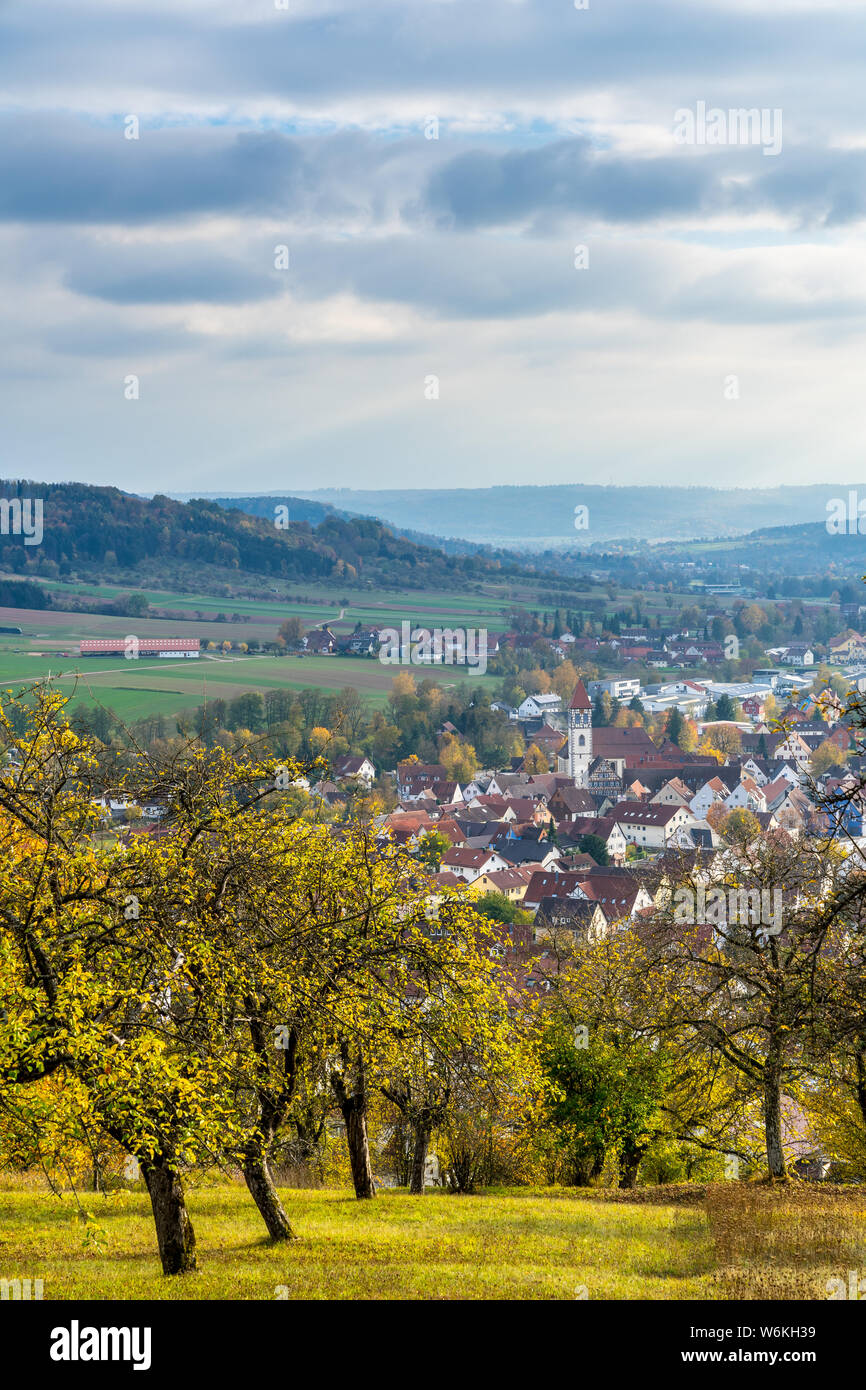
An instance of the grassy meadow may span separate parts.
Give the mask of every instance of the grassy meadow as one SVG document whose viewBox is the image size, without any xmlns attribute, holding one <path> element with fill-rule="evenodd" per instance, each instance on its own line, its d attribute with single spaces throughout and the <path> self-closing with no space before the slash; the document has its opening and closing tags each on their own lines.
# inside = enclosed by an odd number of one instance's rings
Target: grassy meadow
<svg viewBox="0 0 866 1390">
<path fill-rule="evenodd" d="M 84 1220 L 71 1193 L 56 1196 L 31 1182 L 7 1178 L 0 1187 L 0 1275 L 44 1279 L 44 1299 L 392 1299 L 617 1300 L 827 1299 L 827 1280 L 863 1268 L 866 1233 L 866 1190 L 859 1188 L 822 1190 L 799 1184 L 783 1187 L 730 1183 L 587 1193 L 569 1189 L 507 1189 L 460 1197 L 437 1192 L 416 1199 L 402 1191 L 384 1190 L 373 1201 L 359 1202 L 346 1190 L 283 1190 L 281 1195 L 299 1238 L 287 1246 L 272 1246 L 242 1184 L 192 1186 L 188 1201 L 197 1235 L 200 1272 L 176 1281 L 163 1278 L 158 1267 L 148 1200 L 140 1189 L 78 1196 L 92 1220 Z"/>
<path fill-rule="evenodd" d="M 0 1190 L 0 1269 L 6 1277 L 43 1277 L 45 1299 L 130 1298 L 272 1299 L 278 1297 L 326 1299 L 639 1299 L 682 1299 L 710 1297 L 709 1242 L 702 1212 L 673 1205 L 627 1205 L 588 1200 L 571 1192 L 525 1191 L 459 1197 L 438 1193 L 419 1198 L 389 1190 L 364 1203 L 342 1190 L 283 1191 L 282 1197 L 300 1238 L 287 1246 L 272 1246 L 247 1192 L 238 1185 L 193 1189 L 188 1200 L 197 1236 L 200 1272 L 176 1282 L 163 1278 L 159 1269 L 147 1195 L 125 1191 L 105 1197 L 79 1194 L 96 1224 L 84 1226 L 73 1198 L 25 1188 Z"/>
</svg>

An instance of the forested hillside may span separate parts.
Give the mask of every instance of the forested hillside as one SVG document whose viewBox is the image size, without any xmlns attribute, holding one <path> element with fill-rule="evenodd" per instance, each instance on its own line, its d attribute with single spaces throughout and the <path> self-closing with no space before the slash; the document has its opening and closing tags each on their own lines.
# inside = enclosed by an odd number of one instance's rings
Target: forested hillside
<svg viewBox="0 0 866 1390">
<path fill-rule="evenodd" d="M 255 517 L 202 498 L 183 503 L 158 495 L 147 500 L 115 489 L 75 483 L 53 484 L 7 480 L 1 484 L 4 497 L 43 501 L 42 543 L 25 546 L 22 535 L 0 535 L 0 565 L 4 570 L 49 577 L 94 572 L 109 580 L 114 572 L 138 571 L 144 577 L 158 574 L 163 585 L 188 568 L 241 572 L 245 575 L 309 581 L 335 579 L 345 585 L 379 583 L 407 588 L 462 588 L 470 578 L 501 572 L 500 563 L 476 556 L 448 556 L 395 535 L 388 527 L 373 519 L 346 519 L 327 513 L 317 525 L 290 517 L 284 527 L 277 524 L 283 516 Z"/>
</svg>

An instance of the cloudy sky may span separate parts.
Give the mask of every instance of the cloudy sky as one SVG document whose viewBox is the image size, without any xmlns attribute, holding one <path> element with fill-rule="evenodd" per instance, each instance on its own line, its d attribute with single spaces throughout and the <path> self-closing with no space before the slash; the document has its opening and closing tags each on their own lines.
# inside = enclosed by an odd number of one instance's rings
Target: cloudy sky
<svg viewBox="0 0 866 1390">
<path fill-rule="evenodd" d="M 866 441 L 866 109 L 862 100 L 866 29 L 862 0 L 592 0 L 581 10 L 570 0 L 286 0 L 76 0 L 75 6 L 0 0 L 0 392 L 6 476 L 110 482 L 133 490 L 208 491 L 573 482 L 664 482 L 756 485 L 860 479 Z M 758 107 L 780 124 L 781 152 L 733 142 L 682 144 L 675 112 Z"/>
</svg>

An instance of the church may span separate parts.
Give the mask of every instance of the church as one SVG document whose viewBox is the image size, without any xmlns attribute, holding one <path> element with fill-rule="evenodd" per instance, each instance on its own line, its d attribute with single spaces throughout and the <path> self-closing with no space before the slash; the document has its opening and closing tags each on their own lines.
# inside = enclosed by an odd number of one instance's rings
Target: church
<svg viewBox="0 0 866 1390">
<path fill-rule="evenodd" d="M 641 727 L 622 728 L 611 726 L 592 729 L 592 703 L 581 678 L 575 688 L 567 713 L 567 739 L 557 757 L 557 771 L 568 775 L 576 787 L 589 789 L 596 796 L 617 799 L 621 791 L 621 782 L 626 768 L 657 762 L 660 755 L 645 729 Z"/>
<path fill-rule="evenodd" d="M 587 787 L 590 767 L 593 757 L 592 704 L 581 678 L 575 688 L 568 710 L 567 754 L 568 760 L 568 773 L 577 787 Z"/>
</svg>

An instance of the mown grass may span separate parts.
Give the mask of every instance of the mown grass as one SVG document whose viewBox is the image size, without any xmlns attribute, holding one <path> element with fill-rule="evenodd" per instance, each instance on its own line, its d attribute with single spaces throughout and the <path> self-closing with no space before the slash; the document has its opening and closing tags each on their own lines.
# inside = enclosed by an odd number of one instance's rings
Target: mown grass
<svg viewBox="0 0 866 1390">
<path fill-rule="evenodd" d="M 0 1192 L 0 1278 L 43 1278 L 45 1299 L 269 1299 L 318 1299 L 678 1300 L 712 1298 L 711 1249 L 704 1212 L 698 1207 L 613 1203 L 559 1191 L 504 1191 L 469 1197 L 429 1194 L 420 1199 L 387 1190 L 369 1202 L 358 1202 L 346 1191 L 285 1191 L 283 1198 L 300 1238 L 288 1246 L 272 1246 L 244 1188 L 234 1185 L 193 1189 L 189 1203 L 197 1235 L 200 1273 L 176 1280 L 162 1278 L 156 1255 L 147 1195 L 133 1191 L 105 1198 L 82 1193 L 82 1202 L 95 1218 L 96 1230 L 83 1226 L 73 1197 L 7 1184 Z"/>
</svg>

